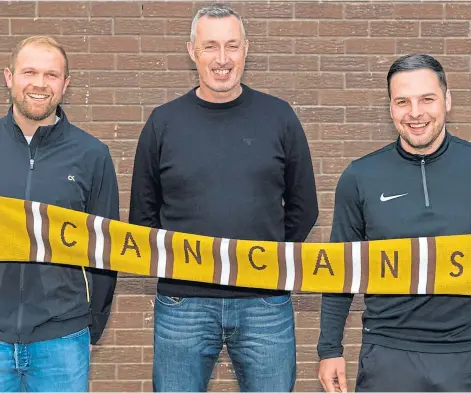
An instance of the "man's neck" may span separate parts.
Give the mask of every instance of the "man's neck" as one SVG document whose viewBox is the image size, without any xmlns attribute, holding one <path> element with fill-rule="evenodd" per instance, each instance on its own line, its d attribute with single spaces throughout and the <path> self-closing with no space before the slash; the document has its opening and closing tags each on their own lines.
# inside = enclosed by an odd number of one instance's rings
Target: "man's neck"
<svg viewBox="0 0 471 393">
<path fill-rule="evenodd" d="M 234 89 L 226 92 L 216 92 L 203 86 L 205 85 L 201 84 L 200 83 L 200 87 L 197 88 L 196 93 L 198 97 L 205 101 L 213 103 L 224 103 L 232 101 L 239 97 L 242 93 L 242 87 L 239 83 Z"/>
<path fill-rule="evenodd" d="M 41 126 L 47 126 L 55 124 L 56 120 L 56 113 L 54 112 L 48 117 L 40 121 L 33 120 L 26 117 L 20 113 L 14 105 L 13 110 L 13 116 L 16 122 L 21 130 L 25 136 L 33 136 L 37 129 Z"/>
</svg>

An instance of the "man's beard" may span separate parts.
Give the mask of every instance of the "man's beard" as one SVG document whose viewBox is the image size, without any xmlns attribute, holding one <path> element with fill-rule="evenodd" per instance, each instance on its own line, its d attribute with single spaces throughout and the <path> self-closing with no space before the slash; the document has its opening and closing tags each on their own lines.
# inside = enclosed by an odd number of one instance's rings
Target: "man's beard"
<svg viewBox="0 0 471 393">
<path fill-rule="evenodd" d="M 443 129 L 445 123 L 442 123 L 437 129 L 438 131 L 434 130 L 435 132 L 431 135 L 430 139 L 425 141 L 421 143 L 414 142 L 413 138 L 409 137 L 408 133 L 403 133 L 405 134 L 401 136 L 406 142 L 409 145 L 413 148 L 420 151 L 428 149 L 437 139 L 440 135 Z"/>
<path fill-rule="evenodd" d="M 22 101 L 18 100 L 13 96 L 13 101 L 16 107 L 21 114 L 25 117 L 30 120 L 37 121 L 41 121 L 47 118 L 56 111 L 58 103 L 51 101 L 40 113 L 36 113 L 32 110 L 31 105 L 27 101 L 26 95 Z"/>
</svg>

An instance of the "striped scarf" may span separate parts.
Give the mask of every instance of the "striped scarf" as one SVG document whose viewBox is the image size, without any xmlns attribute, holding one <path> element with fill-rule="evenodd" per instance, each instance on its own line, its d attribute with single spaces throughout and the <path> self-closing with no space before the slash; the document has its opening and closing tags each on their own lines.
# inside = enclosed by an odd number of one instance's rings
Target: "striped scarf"
<svg viewBox="0 0 471 393">
<path fill-rule="evenodd" d="M 12 262 L 44 262 L 106 269 L 141 275 L 256 288 L 291 290 L 307 292 L 388 294 L 471 294 L 471 235 L 464 235 L 342 243 L 300 243 L 242 240 L 209 237 L 138 226 L 36 202 L 0 197 L 0 231 L 2 238 L 0 245 L 0 260 Z"/>
</svg>

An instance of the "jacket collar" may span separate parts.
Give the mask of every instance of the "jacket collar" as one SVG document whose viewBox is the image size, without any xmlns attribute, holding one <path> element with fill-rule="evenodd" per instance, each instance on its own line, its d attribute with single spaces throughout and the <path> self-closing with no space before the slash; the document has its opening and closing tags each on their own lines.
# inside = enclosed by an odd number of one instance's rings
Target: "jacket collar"
<svg viewBox="0 0 471 393">
<path fill-rule="evenodd" d="M 437 159 L 441 156 L 448 150 L 452 137 L 450 133 L 445 129 L 445 137 L 443 141 L 437 150 L 432 153 L 427 155 L 413 154 L 406 151 L 402 146 L 400 141 L 400 137 L 397 138 L 396 144 L 396 148 L 399 154 L 404 158 L 408 160 L 416 162 L 419 164 L 423 159 L 427 162 L 433 161 Z"/>
<path fill-rule="evenodd" d="M 59 119 L 55 124 L 47 126 L 40 126 L 36 131 L 33 138 L 35 139 L 39 137 L 42 145 L 52 142 L 62 135 L 64 128 L 68 125 L 68 121 L 64 111 L 59 104 L 56 110 L 56 115 Z M 13 133 L 13 134 L 17 139 L 24 140 L 24 136 L 22 131 L 14 118 L 13 113 L 13 104 L 9 109 L 6 120 L 7 128 L 8 131 Z M 35 135 L 38 134 L 38 137 Z"/>
</svg>

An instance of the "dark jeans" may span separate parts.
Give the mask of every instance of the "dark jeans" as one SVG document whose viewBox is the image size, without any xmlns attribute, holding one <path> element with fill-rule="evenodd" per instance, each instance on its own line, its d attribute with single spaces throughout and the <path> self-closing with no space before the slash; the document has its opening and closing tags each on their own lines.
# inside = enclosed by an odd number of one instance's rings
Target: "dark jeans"
<svg viewBox="0 0 471 393">
<path fill-rule="evenodd" d="M 239 299 L 205 298 L 183 298 L 177 299 L 157 294 L 155 307 L 153 387 L 155 391 L 206 391 L 214 366 L 225 343 L 234 367 L 241 391 L 292 391 L 295 382 L 296 366 L 293 305 L 289 295 L 261 298 Z"/>
<path fill-rule="evenodd" d="M 12 344 L 0 342 L 0 392 L 18 392 L 22 391 L 31 392 L 84 392 L 88 390 L 89 365 L 89 352 L 90 338 L 89 329 L 86 328 L 75 333 L 60 338 L 27 344 Z"/>
<path fill-rule="evenodd" d="M 359 359 L 359 366 L 356 387 L 356 392 L 392 392 L 399 391 L 403 392 L 462 391 L 471 391 L 471 352 L 445 353 L 427 353 L 399 350 L 371 344 L 363 344 Z"/>
</svg>

